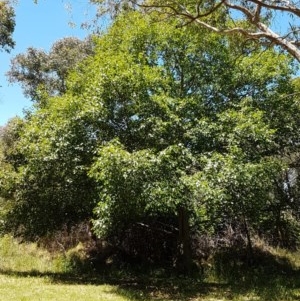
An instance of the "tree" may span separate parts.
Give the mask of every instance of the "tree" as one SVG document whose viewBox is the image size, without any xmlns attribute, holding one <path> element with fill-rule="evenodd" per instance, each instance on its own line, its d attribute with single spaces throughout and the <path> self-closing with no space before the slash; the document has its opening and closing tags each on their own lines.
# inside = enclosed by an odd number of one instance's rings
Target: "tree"
<svg viewBox="0 0 300 301">
<path fill-rule="evenodd" d="M 82 93 L 82 87 L 88 91 L 96 90 L 92 105 L 100 110 L 93 110 L 94 118 L 106 127 L 98 134 L 102 145 L 91 173 L 99 184 L 100 194 L 99 203 L 96 208 L 95 233 L 116 239 L 121 244 L 127 230 L 137 222 L 144 222 L 154 216 L 172 216 L 181 219 L 180 228 L 187 223 L 195 223 L 199 229 L 210 229 L 214 234 L 228 223 L 256 226 L 260 228 L 261 214 L 267 210 L 274 176 L 279 174 L 282 168 L 280 162 L 268 160 L 268 156 L 275 155 L 282 148 L 282 144 L 276 144 L 277 136 L 271 126 L 272 114 L 281 108 L 275 106 L 268 112 L 264 106 L 273 99 L 280 90 L 287 91 L 291 69 L 287 58 L 270 50 L 259 56 L 260 49 L 248 52 L 250 45 L 234 46 L 225 38 L 204 31 L 198 32 L 196 28 L 177 28 L 173 25 L 155 22 L 128 14 L 123 18 L 118 19 L 107 35 L 99 41 L 96 57 L 86 68 L 91 76 L 88 84 L 85 74 L 76 86 Z M 188 232 L 182 231 L 186 236 L 178 241 L 180 246 L 187 245 Z M 223 170 L 213 166 L 228 166 L 228 174 Z M 89 72 L 94 68 L 101 73 Z"/>
<path fill-rule="evenodd" d="M 0 138 L 1 152 L 3 157 L 1 161 L 10 164 L 16 171 L 23 162 L 22 157 L 19 152 L 18 147 L 18 143 L 22 129 L 24 125 L 24 121 L 19 117 L 15 117 L 10 120 L 5 126 L 1 128 L 0 134 Z"/>
<path fill-rule="evenodd" d="M 10 120 L 5 126 L 0 128 L 0 209 L 0 227 L 2 231 L 5 223 L 6 217 L 7 212 L 11 209 L 13 201 L 15 197 L 16 188 L 16 184 L 18 180 L 18 167 L 24 163 L 23 158 L 18 149 L 18 143 L 20 138 L 20 134 L 24 123 L 22 119 L 16 117 Z"/>
<path fill-rule="evenodd" d="M 293 56 L 296 60 L 300 61 L 300 46 L 299 33 L 300 29 L 296 19 L 300 17 L 299 1 L 253 0 L 248 1 L 230 0 L 196 1 L 198 0 L 182 1 L 172 0 L 168 1 L 152 0 L 141 1 L 131 0 L 120 1 L 100 0 L 93 0 L 92 2 L 97 3 L 106 10 L 114 11 L 131 7 L 137 7 L 148 10 L 158 10 L 169 15 L 175 16 L 184 20 L 185 24 L 193 23 L 193 22 L 214 32 L 230 35 L 236 34 L 241 35 L 248 39 L 258 40 L 263 45 L 275 45 L 279 46 Z M 272 22 L 276 23 L 276 19 L 280 24 L 280 18 L 287 18 L 290 22 L 286 25 L 287 29 L 285 32 L 274 32 L 272 29 Z M 216 21 L 225 15 L 231 18 L 224 23 Z"/>
<path fill-rule="evenodd" d="M 171 254 L 178 264 L 189 270 L 190 262 L 190 231 L 200 231 L 208 235 L 221 235 L 229 223 L 235 230 L 241 227 L 251 247 L 251 231 L 271 232 L 266 220 L 271 221 L 274 215 L 267 213 L 277 201 L 275 179 L 279 178 L 285 167 L 282 157 L 291 145 L 296 146 L 300 140 L 298 128 L 299 104 L 292 96 L 295 90 L 292 84 L 293 66 L 289 57 L 273 49 L 265 49 L 251 42 L 245 44 L 194 26 L 180 27 L 181 22 L 174 19 L 163 20 L 159 14 L 147 15 L 131 11 L 118 17 L 105 33 L 97 39 L 94 54 L 69 73 L 65 94 L 45 98 L 45 106 L 39 106 L 27 120 L 20 134 L 18 149 L 25 159 L 17 171 L 18 177 L 14 203 L 9 213 L 9 226 L 29 236 L 42 235 L 66 223 L 70 224 L 93 216 L 95 233 L 134 255 L 147 254 L 150 238 L 146 242 L 138 229 L 151 229 L 159 238 L 161 233 L 177 236 Z M 155 250 L 166 250 L 167 240 L 161 239 Z M 292 102 L 294 109 L 283 115 L 283 107 Z M 291 208 L 287 202 L 281 212 Z M 282 128 L 282 124 L 291 124 L 291 127 Z"/>
<path fill-rule="evenodd" d="M 12 35 L 14 31 L 15 25 L 15 16 L 13 8 L 10 3 L 9 1 L 1 1 L 0 4 L 0 47 L 6 51 L 10 51 L 10 49 L 14 47 L 15 43 L 13 40 Z"/>
<path fill-rule="evenodd" d="M 58 230 L 65 226 L 69 227 L 75 224 L 89 220 L 92 216 L 92 211 L 95 205 L 96 193 L 94 181 L 87 176 L 87 168 L 93 161 L 92 144 L 97 142 L 90 137 L 85 125 L 85 119 L 77 116 L 73 108 L 63 109 L 63 99 L 55 103 L 53 98 L 51 107 L 41 109 L 29 118 L 18 133 L 18 139 L 12 144 L 17 151 L 13 151 L 19 156 L 10 157 L 4 156 L 5 160 L 10 159 L 11 165 L 16 166 L 15 174 L 11 174 L 15 177 L 13 189 L 13 198 L 7 200 L 11 205 L 5 219 L 5 229 L 17 235 L 29 239 L 33 239 L 53 233 L 53 231 Z M 0 176 L 2 184 L 8 187 L 9 180 L 8 176 L 4 174 Z M 17 164 L 19 157 L 23 158 L 22 164 Z M 7 150 L 4 154 L 11 154 Z M 69 101 L 67 96 L 64 101 Z"/>
<path fill-rule="evenodd" d="M 11 62 L 11 69 L 6 73 L 10 82 L 19 82 L 23 88 L 25 96 L 29 97 L 34 101 L 43 106 L 43 99 L 47 96 L 62 95 L 66 90 L 66 79 L 70 71 L 76 67 L 76 65 L 89 55 L 93 54 L 93 42 L 91 37 L 87 38 L 83 41 L 77 38 L 69 37 L 55 42 L 48 53 L 42 50 L 33 48 L 33 47 L 28 48 L 26 53 L 17 55 Z"/>
</svg>

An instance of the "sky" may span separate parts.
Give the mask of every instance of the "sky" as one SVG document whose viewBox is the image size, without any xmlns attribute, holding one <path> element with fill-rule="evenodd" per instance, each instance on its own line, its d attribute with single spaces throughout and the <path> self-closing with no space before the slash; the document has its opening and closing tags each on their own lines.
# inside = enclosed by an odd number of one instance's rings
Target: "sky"
<svg viewBox="0 0 300 301">
<path fill-rule="evenodd" d="M 15 7 L 16 19 L 16 24 L 15 31 L 13 36 L 16 43 L 15 47 L 10 53 L 0 52 L 0 126 L 5 125 L 10 118 L 23 115 L 23 109 L 28 108 L 32 105 L 31 101 L 23 96 L 21 87 L 17 84 L 12 84 L 8 82 L 5 74 L 9 69 L 11 59 L 19 53 L 24 53 L 28 47 L 33 47 L 47 51 L 49 50 L 54 42 L 62 38 L 71 36 L 76 37 L 83 38 L 87 36 L 89 32 L 87 30 L 81 29 L 80 24 L 87 20 L 91 20 L 95 9 L 94 7 L 88 4 L 88 0 L 40 0 L 35 5 L 33 0 L 19 0 Z M 70 25 L 70 23 L 75 23 L 75 27 Z"/>
</svg>

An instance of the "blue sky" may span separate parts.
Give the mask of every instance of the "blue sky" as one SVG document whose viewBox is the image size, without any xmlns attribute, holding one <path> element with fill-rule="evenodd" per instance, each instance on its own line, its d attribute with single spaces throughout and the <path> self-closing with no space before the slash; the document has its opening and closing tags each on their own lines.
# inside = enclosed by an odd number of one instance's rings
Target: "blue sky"
<svg viewBox="0 0 300 301">
<path fill-rule="evenodd" d="M 5 125 L 9 119 L 17 115 L 22 116 L 23 109 L 31 106 L 31 102 L 23 96 L 22 91 L 19 85 L 8 83 L 5 74 L 9 68 L 11 58 L 17 54 L 25 52 L 27 48 L 32 46 L 41 49 L 48 50 L 56 40 L 69 36 L 74 36 L 83 38 L 89 33 L 79 27 L 81 23 L 92 18 L 95 8 L 88 4 L 88 0 L 39 0 L 37 5 L 31 0 L 19 0 L 16 6 L 16 26 L 14 34 L 14 39 L 16 43 L 15 49 L 10 53 L 0 52 L 0 59 L 0 126 Z M 75 27 L 69 26 L 71 21 L 78 25 Z"/>
</svg>

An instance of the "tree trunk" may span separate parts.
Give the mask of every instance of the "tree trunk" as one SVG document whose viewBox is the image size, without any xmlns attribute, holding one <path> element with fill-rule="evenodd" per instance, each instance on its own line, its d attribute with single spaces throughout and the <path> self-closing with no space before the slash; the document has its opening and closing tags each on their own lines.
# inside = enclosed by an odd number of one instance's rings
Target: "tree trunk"
<svg viewBox="0 0 300 301">
<path fill-rule="evenodd" d="M 248 264 L 251 265 L 253 264 L 254 258 L 253 248 L 251 239 L 250 232 L 247 221 L 245 216 L 243 217 L 244 221 L 244 226 L 246 234 L 247 240 L 247 256 Z"/>
<path fill-rule="evenodd" d="M 178 207 L 179 229 L 178 251 L 177 265 L 177 268 L 181 271 L 186 274 L 190 274 L 191 272 L 192 262 L 192 258 L 190 241 L 190 237 L 189 216 L 188 211 L 183 207 Z"/>
</svg>

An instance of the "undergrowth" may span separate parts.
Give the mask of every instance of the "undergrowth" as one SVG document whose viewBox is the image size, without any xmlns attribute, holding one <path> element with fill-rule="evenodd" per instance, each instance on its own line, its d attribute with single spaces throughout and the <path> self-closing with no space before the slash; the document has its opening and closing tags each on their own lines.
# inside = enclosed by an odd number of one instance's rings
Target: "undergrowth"
<svg viewBox="0 0 300 301">
<path fill-rule="evenodd" d="M 45 272 L 59 272 L 59 268 L 57 269 L 50 253 L 45 250 L 38 248 L 36 243 L 23 243 L 21 244 L 10 236 L 6 235 L 0 239 L 0 271 L 16 271 L 21 272 L 38 271 L 42 273 Z"/>
</svg>

